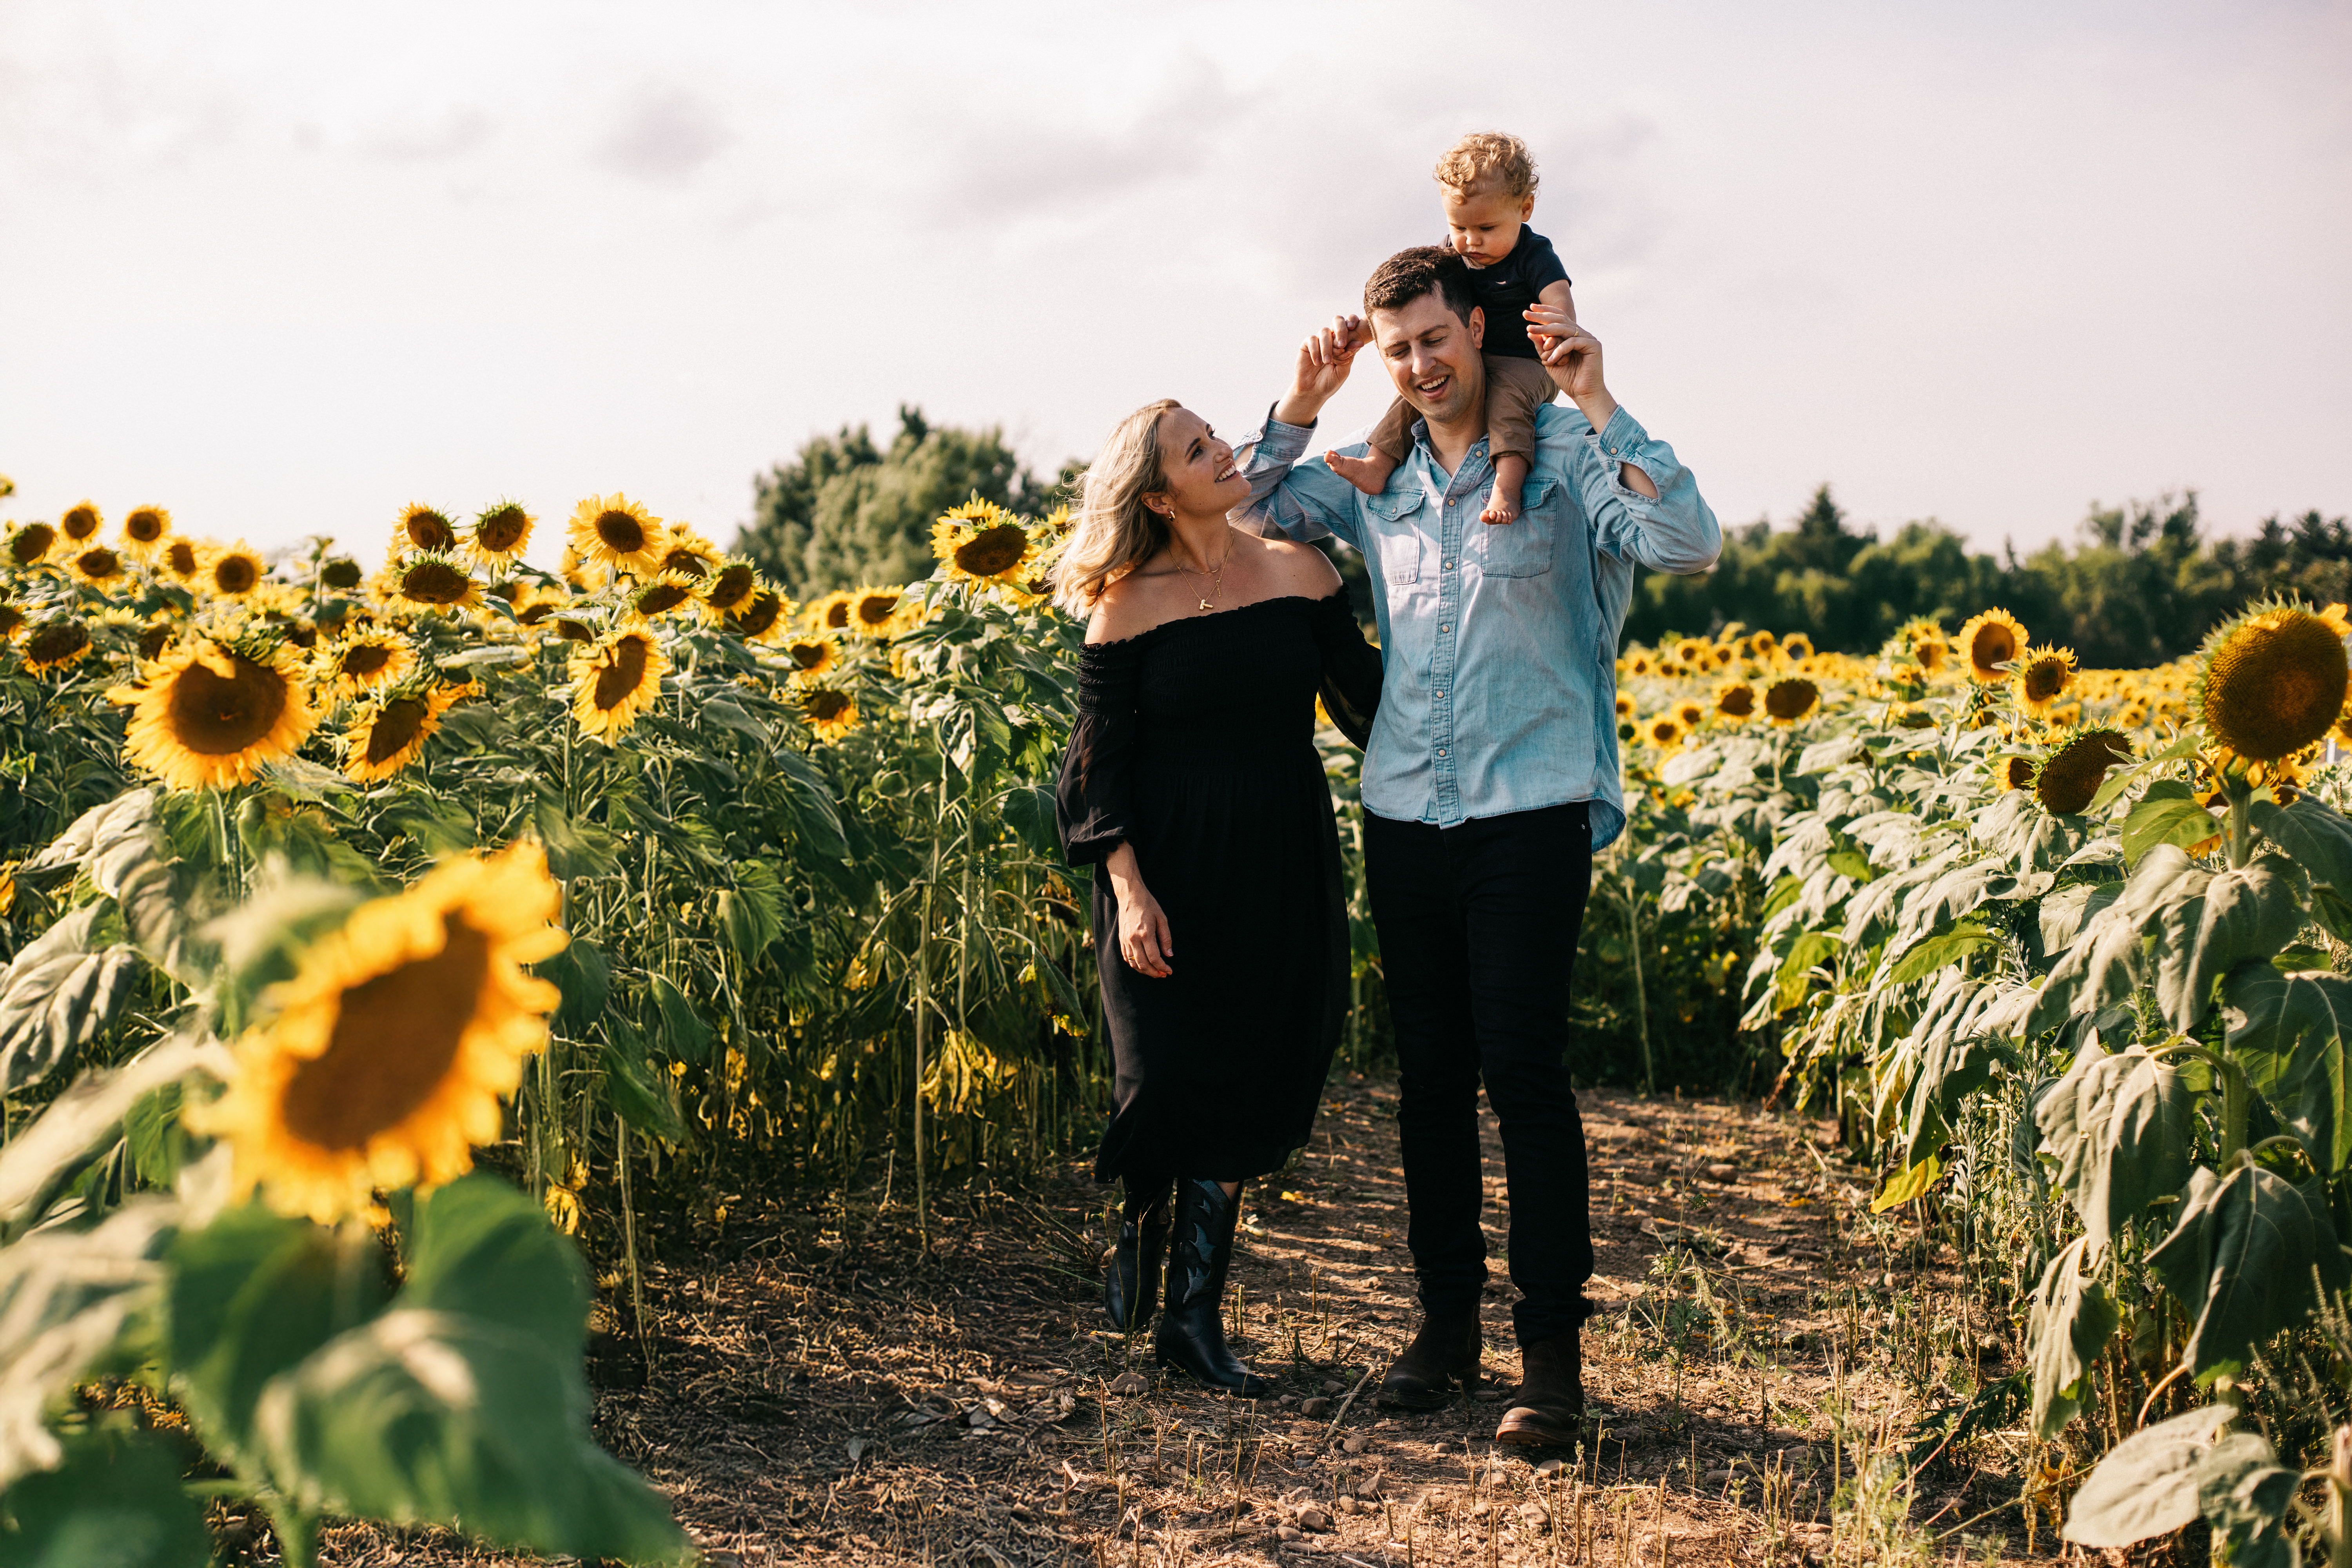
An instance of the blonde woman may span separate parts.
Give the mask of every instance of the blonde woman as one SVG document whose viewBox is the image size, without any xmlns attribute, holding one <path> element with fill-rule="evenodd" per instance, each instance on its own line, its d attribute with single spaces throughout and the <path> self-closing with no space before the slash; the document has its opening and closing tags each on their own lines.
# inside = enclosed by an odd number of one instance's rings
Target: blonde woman
<svg viewBox="0 0 2352 1568">
<path fill-rule="evenodd" d="M 1234 451 L 1194 413 L 1162 400 L 1124 419 L 1087 473 L 1081 513 L 1056 574 L 1056 601 L 1089 622 L 1081 667 L 1080 715 L 1059 777 L 1060 830 L 1072 864 L 1094 864 L 1093 920 L 1103 1005 L 1117 1066 L 1114 1113 L 1097 1154 L 1097 1179 L 1124 1184 L 1124 1215 L 1104 1295 L 1114 1325 L 1134 1330 L 1149 1318 L 1165 1256 L 1165 1303 L 1154 1341 L 1158 1360 L 1235 1395 L 1266 1397 L 1273 1386 L 1241 1364 L 1224 1340 L 1221 1306 L 1244 1181 L 1276 1171 L 1307 1138 L 1347 1005 L 1349 940 L 1339 853 L 1328 784 L 1314 741 L 1317 697 L 1357 744 L 1368 734 L 1381 680 L 1380 655 L 1364 642 L 1332 566 L 1317 550 L 1234 531 L 1225 514 L 1250 499 Z"/>
</svg>

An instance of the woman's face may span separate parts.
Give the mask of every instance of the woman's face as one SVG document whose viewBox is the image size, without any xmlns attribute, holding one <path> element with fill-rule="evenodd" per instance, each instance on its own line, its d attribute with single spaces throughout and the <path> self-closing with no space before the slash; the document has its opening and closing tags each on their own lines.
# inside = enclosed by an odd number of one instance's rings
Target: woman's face
<svg viewBox="0 0 2352 1568">
<path fill-rule="evenodd" d="M 1248 500 L 1249 482 L 1240 472 L 1231 446 L 1218 437 L 1205 421 L 1187 409 L 1177 407 L 1161 415 L 1157 432 L 1163 469 L 1163 489 L 1147 494 L 1147 501 L 1160 500 L 1178 513 L 1195 515 L 1220 515 Z"/>
</svg>

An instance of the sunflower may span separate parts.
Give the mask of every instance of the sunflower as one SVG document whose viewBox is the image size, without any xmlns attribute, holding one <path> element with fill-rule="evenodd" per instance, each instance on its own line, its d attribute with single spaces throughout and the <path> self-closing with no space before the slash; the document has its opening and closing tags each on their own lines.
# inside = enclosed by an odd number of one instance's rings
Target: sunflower
<svg viewBox="0 0 2352 1568">
<path fill-rule="evenodd" d="M 443 552 L 417 552 L 402 557 L 389 567 L 389 595 L 400 608 L 419 612 L 433 611 L 450 613 L 478 608 L 481 603 L 481 584 L 469 574 L 461 561 Z"/>
<path fill-rule="evenodd" d="M 94 503 L 86 500 L 65 510 L 59 521 L 60 530 L 65 539 L 77 543 L 93 539 L 102 525 L 102 515 Z"/>
<path fill-rule="evenodd" d="M 138 559 L 149 559 L 171 531 L 172 517 L 167 510 L 154 506 L 140 506 L 124 515 L 120 529 L 123 550 Z"/>
<path fill-rule="evenodd" d="M 420 755 L 425 740 L 437 730 L 443 712 L 471 693 L 471 686 L 439 686 L 427 690 L 387 690 L 362 705 L 353 715 L 341 743 L 345 772 L 354 780 L 364 783 L 378 782 L 402 771 Z"/>
<path fill-rule="evenodd" d="M 2036 800 L 2053 815 L 2076 815 L 2087 809 L 2110 767 L 2131 757 L 2130 742 L 2120 731 L 2101 728 L 2077 731 L 2051 751 L 2033 774 L 2032 788 Z"/>
<path fill-rule="evenodd" d="M 1635 677 L 1646 676 L 1652 672 L 1652 659 L 1646 652 L 1634 652 L 1623 664 L 1626 673 Z"/>
<path fill-rule="evenodd" d="M 612 745 L 635 721 L 639 712 L 658 698 L 661 678 L 671 664 L 648 629 L 626 626 L 572 651 L 568 666 L 574 682 L 573 714 L 583 730 Z"/>
<path fill-rule="evenodd" d="M 199 637 L 142 667 L 137 683 L 110 689 L 108 700 L 131 709 L 125 742 L 125 759 L 176 789 L 223 788 L 251 782 L 263 764 L 294 754 L 312 730 L 317 721 L 294 649 L 284 647 L 253 654 Z"/>
<path fill-rule="evenodd" d="M 1614 709 L 1619 720 L 1631 719 L 1635 710 L 1635 703 L 1631 696 L 1621 691 L 1614 697 Z"/>
<path fill-rule="evenodd" d="M 1933 728 L 1937 722 L 1932 713 L 1915 704 L 1897 705 L 1889 714 L 1887 721 L 1891 726 L 1905 729 L 1919 729 Z"/>
<path fill-rule="evenodd" d="M 502 1126 L 500 1101 L 519 1086 L 524 1059 L 545 1047 L 548 1016 L 562 1001 L 557 987 L 522 969 L 562 950 L 561 894 L 536 844 L 519 843 L 498 854 L 447 859 L 406 891 L 360 905 L 339 930 L 309 946 L 293 978 L 264 994 L 269 1022 L 238 1041 L 230 1085 L 220 1100 L 187 1114 L 191 1126 L 229 1142 L 239 1191 L 259 1186 L 273 1207 L 327 1224 L 365 1211 L 374 1190 L 444 1184 L 471 1169 L 471 1147 L 497 1140 Z"/>
<path fill-rule="evenodd" d="M 173 620 L 158 615 L 142 626 L 135 641 L 136 658 L 142 661 L 151 661 L 159 658 L 170 647 L 179 632 L 179 626 Z"/>
<path fill-rule="evenodd" d="M 121 553 L 107 545 L 92 544 L 77 549 L 68 557 L 67 565 L 74 577 L 87 586 L 100 589 L 119 587 L 128 580 L 129 573 Z"/>
<path fill-rule="evenodd" d="M 716 571 L 723 559 L 722 553 L 714 543 L 688 526 L 675 524 L 668 526 L 667 543 L 659 563 L 659 571 L 680 573 L 691 578 L 702 578 Z"/>
<path fill-rule="evenodd" d="M 390 552 L 394 557 L 410 550 L 446 554 L 457 551 L 460 542 L 457 528 L 447 515 L 432 507 L 413 503 L 403 511 Z"/>
<path fill-rule="evenodd" d="M 703 587 L 700 601 L 704 614 L 713 619 L 721 619 L 745 606 L 761 586 L 757 572 L 751 562 L 738 557 L 723 561 L 709 577 Z"/>
<path fill-rule="evenodd" d="M 221 596 L 240 599 L 250 594 L 262 581 L 264 567 L 260 555 L 241 541 L 231 546 L 215 546 L 205 552 L 196 578 L 200 585 Z"/>
<path fill-rule="evenodd" d="M 2032 756 L 2014 754 L 1997 759 L 1994 768 L 1994 778 L 2002 793 L 2030 787 L 2033 782 L 2038 764 Z"/>
<path fill-rule="evenodd" d="M 1743 680 L 1729 680 L 1718 686 L 1715 693 L 1715 712 L 1717 717 L 1736 722 L 1742 722 L 1754 716 L 1757 710 L 1757 694 L 1753 686 Z"/>
<path fill-rule="evenodd" d="M 681 572 L 666 569 L 635 585 L 624 600 L 625 614 L 636 619 L 648 620 L 694 607 L 698 602 L 698 580 Z"/>
<path fill-rule="evenodd" d="M 569 539 L 584 565 L 648 576 L 659 568 L 667 544 L 663 525 L 643 507 L 618 492 L 610 497 L 591 497 L 580 502 L 570 523 Z"/>
<path fill-rule="evenodd" d="M 1706 718 L 1708 710 L 1705 705 L 1696 700 L 1685 699 L 1675 704 L 1671 710 L 1685 731 L 1695 731 Z"/>
<path fill-rule="evenodd" d="M 2029 650 L 2017 659 L 2011 685 L 2018 706 L 2025 712 L 2038 716 L 2050 716 L 2059 699 L 2074 682 L 2077 661 L 2072 649 L 2042 646 Z"/>
<path fill-rule="evenodd" d="M 1798 721 L 1814 710 L 1819 700 L 1819 688 L 1811 680 L 1797 676 L 1774 680 L 1765 692 L 1763 703 L 1766 713 L 1774 723 L 1785 726 Z"/>
<path fill-rule="evenodd" d="M 1671 714 L 1659 714 L 1643 722 L 1640 727 L 1641 737 L 1649 744 L 1662 750 L 1671 750 L 1679 746 L 1684 735 L 1684 726 Z"/>
<path fill-rule="evenodd" d="M 790 604 L 772 590 L 762 588 L 754 593 L 740 612 L 727 616 L 724 624 L 727 628 L 748 641 L 771 641 L 784 632 L 790 624 Z"/>
<path fill-rule="evenodd" d="M 858 635 L 877 639 L 887 639 L 902 627 L 905 595 L 901 588 L 869 586 L 855 590 L 849 605 L 848 629 Z"/>
<path fill-rule="evenodd" d="M 388 632 L 364 631 L 349 636 L 327 648 L 319 660 L 320 678 L 330 686 L 332 700 L 349 700 L 403 681 L 415 667 L 416 659 L 413 647 L 406 639 Z"/>
<path fill-rule="evenodd" d="M 1815 650 L 1807 633 L 1800 631 L 1791 633 L 1780 639 L 1779 646 L 1781 655 L 1793 661 L 1814 658 Z"/>
<path fill-rule="evenodd" d="M 166 540 L 156 553 L 156 562 L 166 574 L 183 584 L 194 584 L 205 566 L 206 549 L 197 542 L 184 537 L 174 536 Z"/>
<path fill-rule="evenodd" d="M 358 562 L 347 557 L 330 557 L 323 560 L 319 565 L 319 582 L 322 587 L 341 592 L 347 592 L 359 587 L 364 580 L 364 573 Z"/>
<path fill-rule="evenodd" d="M 1983 685 L 1998 685 L 2009 677 L 2003 667 L 2016 659 L 2025 647 L 2028 634 L 2022 625 L 2003 609 L 1991 609 L 1976 616 L 1963 626 L 1957 638 L 1957 648 L 1972 679 Z"/>
<path fill-rule="evenodd" d="M 472 559 L 486 567 L 509 565 L 520 559 L 527 545 L 536 520 L 519 502 L 503 500 L 478 515 L 470 529 L 466 547 Z"/>
<path fill-rule="evenodd" d="M 20 525 L 8 534 L 5 547 L 7 563 L 11 567 L 20 570 L 30 568 L 45 561 L 58 541 L 58 530 L 47 522 L 34 521 Z"/>
<path fill-rule="evenodd" d="M 949 581 L 979 586 L 1016 582 L 1037 553 L 1038 542 L 1018 519 L 1002 507 L 977 498 L 945 512 L 932 526 L 932 551 Z"/>
<path fill-rule="evenodd" d="M 571 602 L 571 592 L 560 585 L 524 579 L 509 583 L 506 597 L 516 621 L 525 626 L 540 626 L 559 609 Z"/>
<path fill-rule="evenodd" d="M 817 738 L 824 742 L 836 741 L 856 728 L 860 719 L 856 703 L 850 694 L 836 688 L 819 685 L 804 689 L 798 698 L 803 717 Z"/>
<path fill-rule="evenodd" d="M 1768 629 L 1762 629 L 1752 634 L 1746 639 L 1749 657 L 1760 658 L 1769 654 L 1778 645 L 1776 635 Z"/>
<path fill-rule="evenodd" d="M 2346 710 L 2348 678 L 2345 646 L 2334 624 L 2297 604 L 2275 601 L 2256 607 L 2211 634 L 2201 651 L 2191 693 L 2198 714 L 2216 744 L 2251 761 L 2267 763 L 2284 758 L 2324 737 Z"/>
<path fill-rule="evenodd" d="M 843 632 L 850 630 L 850 612 L 856 595 L 848 591 L 837 591 L 826 595 L 813 603 L 807 609 L 806 617 L 812 627 L 819 631 Z"/>
<path fill-rule="evenodd" d="M 68 667 L 82 658 L 90 649 L 92 639 L 88 628 L 78 620 L 54 619 L 38 624 L 24 636 L 21 651 L 26 671 L 35 674 L 45 674 Z"/>
<path fill-rule="evenodd" d="M 782 646 L 783 653 L 793 664 L 797 677 L 810 680 L 836 669 L 841 661 L 840 643 L 834 637 L 818 634 L 804 634 L 786 638 Z"/>
<path fill-rule="evenodd" d="M 0 646 L 13 643 L 26 624 L 26 613 L 16 605 L 0 600 Z"/>
<path fill-rule="evenodd" d="M 1685 666 L 1696 666 L 1708 658 L 1708 644 L 1697 638 L 1685 637 L 1677 642 L 1674 653 L 1675 659 Z"/>
</svg>

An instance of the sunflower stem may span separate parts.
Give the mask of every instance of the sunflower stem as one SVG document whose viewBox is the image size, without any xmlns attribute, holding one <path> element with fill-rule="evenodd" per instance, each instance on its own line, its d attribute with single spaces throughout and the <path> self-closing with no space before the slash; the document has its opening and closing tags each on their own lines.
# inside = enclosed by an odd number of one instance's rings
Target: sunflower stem
<svg viewBox="0 0 2352 1568">
<path fill-rule="evenodd" d="M 2229 806 L 2226 833 L 2228 862 L 2231 869 L 2242 869 L 2252 857 L 2251 807 L 2252 788 L 2243 777 L 2234 777 L 2225 769 L 2221 774 L 2221 784 Z"/>
<path fill-rule="evenodd" d="M 289 1504 L 271 1510 L 271 1518 L 286 1568 L 317 1568 L 317 1518 Z"/>
</svg>

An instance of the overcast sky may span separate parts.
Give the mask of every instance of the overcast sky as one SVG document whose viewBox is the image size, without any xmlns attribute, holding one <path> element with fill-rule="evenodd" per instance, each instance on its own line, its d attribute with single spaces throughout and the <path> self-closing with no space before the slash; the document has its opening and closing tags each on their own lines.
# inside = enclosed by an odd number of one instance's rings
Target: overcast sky
<svg viewBox="0 0 2352 1568">
<path fill-rule="evenodd" d="M 472 510 L 509 494 L 553 519 L 586 493 L 620 489 L 725 541 L 750 514 L 751 477 L 814 434 L 919 403 L 936 421 L 1001 425 L 1038 468 L 1086 453 L 1129 407 L 1172 395 L 1237 432 L 1276 395 L 1301 332 L 1352 300 L 1381 256 L 1437 233 L 1433 156 L 1462 131 L 1501 127 L 1531 142 L 1544 175 L 1535 225 L 1559 247 L 1621 399 L 1679 451 L 1726 521 L 1789 518 L 1823 479 L 1865 524 L 1936 516 L 1987 547 L 2071 537 L 2087 505 L 2194 486 L 2214 526 L 2242 532 L 2272 511 L 2352 511 L 2352 15 L 2345 3 L 1313 5 L 564 4 L 124 4 L 0 2 L 0 468 L 20 484 L 7 517 L 49 516 L 87 493 L 109 512 L 160 500 L 191 530 L 275 545 L 323 531 L 373 552 L 404 502 Z M 1325 428 L 1368 423 L 1387 390 L 1368 361 Z"/>
</svg>

